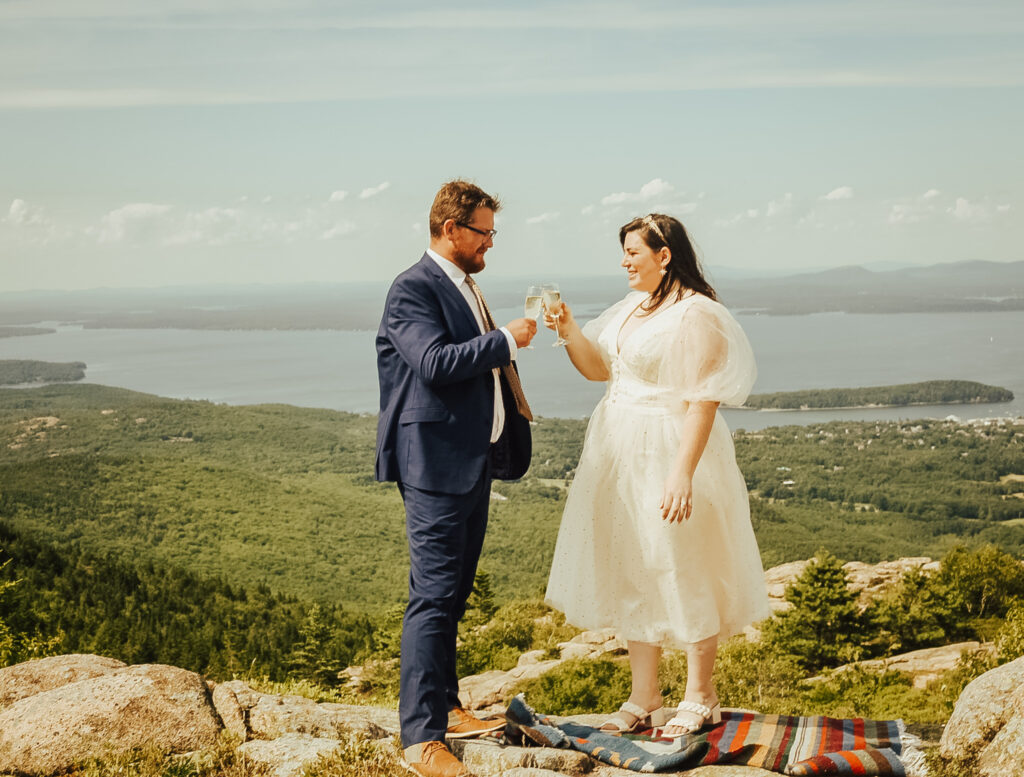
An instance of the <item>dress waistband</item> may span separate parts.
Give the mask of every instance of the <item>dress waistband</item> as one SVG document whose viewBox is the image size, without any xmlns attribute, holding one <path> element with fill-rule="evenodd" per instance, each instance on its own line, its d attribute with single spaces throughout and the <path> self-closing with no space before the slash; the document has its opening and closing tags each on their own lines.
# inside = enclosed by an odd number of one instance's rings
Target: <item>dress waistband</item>
<svg viewBox="0 0 1024 777">
<path fill-rule="evenodd" d="M 613 376 L 605 395 L 605 402 L 612 405 L 624 406 L 644 412 L 658 414 L 671 414 L 680 413 L 684 410 L 686 403 L 678 398 L 677 394 L 669 388 L 638 379 L 620 372 Z"/>
</svg>

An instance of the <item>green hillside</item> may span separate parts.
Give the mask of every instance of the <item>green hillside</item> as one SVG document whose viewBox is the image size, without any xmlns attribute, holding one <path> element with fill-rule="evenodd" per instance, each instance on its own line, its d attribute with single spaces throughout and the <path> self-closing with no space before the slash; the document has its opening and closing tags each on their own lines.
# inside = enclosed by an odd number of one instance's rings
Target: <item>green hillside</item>
<svg viewBox="0 0 1024 777">
<path fill-rule="evenodd" d="M 167 399 L 88 383 L 23 390 L 0 390 L 0 519 L 13 531 L 84 552 L 166 564 L 250 588 L 262 585 L 282 594 L 342 603 L 347 609 L 379 612 L 403 600 L 407 573 L 402 506 L 395 487 L 372 482 L 375 417 L 279 405 L 239 407 Z M 739 462 L 751 488 L 754 520 L 766 566 L 810 556 L 823 547 L 844 558 L 874 561 L 908 555 L 941 556 L 958 539 L 990 542 L 1019 555 L 1024 551 L 1024 483 L 1024 426 L 963 426 L 947 422 L 883 423 L 836 423 L 736 433 Z M 564 480 L 578 459 L 585 423 L 541 418 L 535 429 L 535 455 L 530 477 L 517 484 L 494 484 L 504 501 L 494 501 L 482 565 L 489 570 L 498 601 L 531 597 L 543 589 L 564 500 Z"/>
</svg>

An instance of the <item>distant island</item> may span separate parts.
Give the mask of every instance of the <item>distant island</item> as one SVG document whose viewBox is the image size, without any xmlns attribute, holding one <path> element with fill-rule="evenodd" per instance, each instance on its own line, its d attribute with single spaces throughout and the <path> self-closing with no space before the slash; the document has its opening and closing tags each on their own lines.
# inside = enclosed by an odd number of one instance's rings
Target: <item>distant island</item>
<svg viewBox="0 0 1024 777">
<path fill-rule="evenodd" d="M 84 378 L 87 365 L 81 362 L 58 363 L 28 360 L 0 360 L 0 386 L 12 386 L 28 384 L 55 383 L 62 383 L 78 381 Z"/>
<path fill-rule="evenodd" d="M 49 328 L 25 326 L 0 326 L 0 338 L 10 337 L 51 334 L 56 333 L 55 329 Z"/>
<path fill-rule="evenodd" d="M 876 387 L 821 389 L 781 392 L 751 395 L 744 406 L 753 409 L 800 410 L 821 409 L 842 409 L 944 404 L 972 404 L 1006 402 L 1014 400 L 1014 394 L 1007 389 L 970 381 L 948 380 L 937 380 L 906 384 Z"/>
</svg>

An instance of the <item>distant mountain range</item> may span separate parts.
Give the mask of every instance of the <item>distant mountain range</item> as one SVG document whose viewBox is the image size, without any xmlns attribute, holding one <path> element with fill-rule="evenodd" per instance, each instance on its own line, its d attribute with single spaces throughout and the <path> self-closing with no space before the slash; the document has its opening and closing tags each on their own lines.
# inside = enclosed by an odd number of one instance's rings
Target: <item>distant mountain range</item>
<svg viewBox="0 0 1024 777">
<path fill-rule="evenodd" d="M 719 289 L 724 303 L 734 309 L 760 310 L 772 314 L 795 314 L 834 311 L 857 313 L 885 313 L 1024 310 L 1024 262 L 1002 263 L 983 261 L 966 261 L 877 272 L 858 266 L 850 266 L 777 278 L 737 279 L 722 282 Z"/>
<path fill-rule="evenodd" d="M 0 294 L 0 326 L 22 326 L 44 322 L 76 322 L 90 328 L 282 329 L 376 329 L 387 285 L 384 281 L 346 284 L 297 284 L 273 286 L 253 285 L 6 293 Z M 817 312 L 888 313 L 999 311 L 1024 310 L 1024 261 L 1012 262 L 966 261 L 953 263 L 879 270 L 853 266 L 778 276 L 721 267 L 712 271 L 721 300 L 734 311 L 756 311 L 774 315 L 808 314 Z M 582 318 L 620 298 L 628 289 L 623 276 L 559 278 L 565 298 Z M 512 279 L 497 277 L 486 279 L 486 293 L 493 309 L 519 307 L 526 286 L 537 278 Z"/>
</svg>

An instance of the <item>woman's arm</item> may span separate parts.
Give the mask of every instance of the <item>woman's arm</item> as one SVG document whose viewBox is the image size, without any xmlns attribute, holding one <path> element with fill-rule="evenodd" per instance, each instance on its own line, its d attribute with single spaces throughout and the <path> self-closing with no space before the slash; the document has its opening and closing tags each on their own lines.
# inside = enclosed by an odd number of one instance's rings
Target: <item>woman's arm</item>
<svg viewBox="0 0 1024 777">
<path fill-rule="evenodd" d="M 593 381 L 608 381 L 610 373 L 597 345 L 584 336 L 582 330 L 575 320 L 570 308 L 562 301 L 560 309 L 561 316 L 557 320 L 545 311 L 544 318 L 545 326 L 553 330 L 557 328 L 563 338 L 568 341 L 565 347 L 572 363 L 584 378 Z"/>
<path fill-rule="evenodd" d="M 682 522 L 690 517 L 692 510 L 692 478 L 698 463 L 707 443 L 715 418 L 718 402 L 702 401 L 690 403 L 685 413 L 680 444 L 665 484 L 661 505 L 662 517 L 670 522 Z"/>
</svg>

